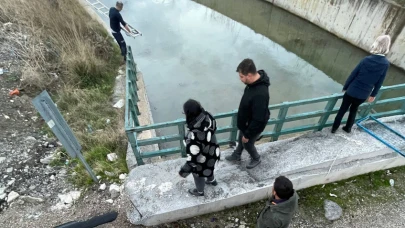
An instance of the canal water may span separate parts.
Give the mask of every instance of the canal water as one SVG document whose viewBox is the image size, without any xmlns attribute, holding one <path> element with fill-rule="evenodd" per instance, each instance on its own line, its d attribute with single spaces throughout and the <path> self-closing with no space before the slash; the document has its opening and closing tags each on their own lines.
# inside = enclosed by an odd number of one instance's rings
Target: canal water
<svg viewBox="0 0 405 228">
<path fill-rule="evenodd" d="M 206 109 L 213 113 L 228 112 L 237 108 L 245 86 L 239 80 L 238 75 L 235 71 L 238 64 L 245 58 L 252 58 L 259 69 L 264 69 L 271 79 L 270 96 L 270 104 L 276 104 L 289 101 L 319 97 L 341 92 L 343 83 L 356 65 L 367 53 L 312 24 L 269 3 L 261 0 L 138 0 L 136 1 L 124 1 L 123 17 L 128 23 L 142 31 L 143 36 L 135 39 L 125 37 L 127 44 L 133 48 L 135 60 L 143 73 L 147 91 L 151 106 L 154 122 L 171 121 L 182 117 L 182 105 L 189 97 L 199 100 Z M 384 85 L 391 85 L 405 82 L 405 73 L 395 67 L 391 67 Z M 324 108 L 325 102 L 320 104 L 290 109 L 288 114 L 310 111 Z M 116 0 L 102 0 L 108 6 L 114 6 Z M 301 124 L 315 123 L 317 118 L 299 122 Z M 175 129 L 169 129 L 162 133 L 175 133 Z M 219 124 L 229 124 L 229 120 L 224 120 Z M 293 126 L 298 123 L 290 122 L 287 126 Z M 272 117 L 276 117 L 278 112 L 272 112 Z"/>
</svg>

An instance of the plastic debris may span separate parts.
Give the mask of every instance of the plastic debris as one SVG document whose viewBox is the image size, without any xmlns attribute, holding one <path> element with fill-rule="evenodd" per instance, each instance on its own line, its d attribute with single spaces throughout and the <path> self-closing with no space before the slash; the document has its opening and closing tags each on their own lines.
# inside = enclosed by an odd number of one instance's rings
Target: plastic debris
<svg viewBox="0 0 405 228">
<path fill-rule="evenodd" d="M 336 195 L 332 193 L 328 194 L 332 197 L 336 197 L 337 199 L 337 195 Z"/>
<path fill-rule="evenodd" d="M 12 96 L 16 95 L 16 96 L 20 95 L 20 91 L 17 89 L 13 89 L 15 90 L 10 91 L 9 95 Z"/>
</svg>

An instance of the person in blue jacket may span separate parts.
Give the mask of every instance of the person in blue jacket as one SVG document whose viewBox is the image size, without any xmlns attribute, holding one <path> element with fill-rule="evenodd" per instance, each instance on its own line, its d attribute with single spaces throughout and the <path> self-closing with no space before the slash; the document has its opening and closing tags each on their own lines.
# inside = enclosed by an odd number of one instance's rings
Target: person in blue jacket
<svg viewBox="0 0 405 228">
<path fill-rule="evenodd" d="M 343 88 L 343 92 L 345 92 L 341 106 L 335 119 L 332 128 L 332 133 L 335 133 L 338 128 L 345 113 L 350 109 L 348 119 L 346 125 L 342 128 L 345 132 L 350 133 L 355 120 L 358 107 L 367 100 L 369 102 L 373 102 L 383 83 L 390 64 L 385 55 L 389 52 L 391 41 L 390 35 L 382 35 L 377 38 L 373 44 L 370 51 L 372 55 L 366 57 L 360 61 L 347 80 Z"/>
</svg>

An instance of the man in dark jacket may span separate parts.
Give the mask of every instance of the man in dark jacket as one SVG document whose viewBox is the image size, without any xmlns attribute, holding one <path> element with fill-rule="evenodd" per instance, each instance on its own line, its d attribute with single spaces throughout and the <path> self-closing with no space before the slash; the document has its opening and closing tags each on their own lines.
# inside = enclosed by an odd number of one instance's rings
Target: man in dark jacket
<svg viewBox="0 0 405 228">
<path fill-rule="evenodd" d="M 258 216 L 257 221 L 257 228 L 287 228 L 291 221 L 294 213 L 298 207 L 298 201 L 299 197 L 293 188 L 292 182 L 287 178 L 283 176 L 279 176 L 274 182 L 272 192 L 272 196 Z"/>
<path fill-rule="evenodd" d="M 127 31 L 130 32 L 130 30 L 127 24 L 123 19 L 120 13 L 120 12 L 123 8 L 123 4 L 121 1 L 117 1 L 115 7 L 111 7 L 109 11 L 110 25 L 111 31 L 112 29 L 112 34 L 115 39 L 119 45 L 121 50 L 121 53 L 124 58 L 125 63 L 126 59 L 127 50 L 125 41 L 121 33 L 121 28 L 120 24 L 122 24 Z"/>
<path fill-rule="evenodd" d="M 226 160 L 231 161 L 240 161 L 243 149 L 247 150 L 251 157 L 251 162 L 245 167 L 249 169 L 253 168 L 260 164 L 261 160 L 254 144 L 256 140 L 260 137 L 261 132 L 265 129 L 270 116 L 270 113 L 268 108 L 269 104 L 269 92 L 268 87 L 270 86 L 270 82 L 269 78 L 264 70 L 257 71 L 254 62 L 250 59 L 246 59 L 241 62 L 237 68 L 240 79 L 246 86 L 239 106 L 237 118 L 237 125 L 239 132 L 238 145 L 233 154 L 226 157 Z"/>
</svg>

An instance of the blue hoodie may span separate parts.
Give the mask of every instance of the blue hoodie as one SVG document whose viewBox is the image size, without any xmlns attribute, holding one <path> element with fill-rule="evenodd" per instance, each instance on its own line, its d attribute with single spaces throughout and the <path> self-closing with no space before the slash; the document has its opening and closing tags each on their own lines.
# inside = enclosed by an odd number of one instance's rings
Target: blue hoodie
<svg viewBox="0 0 405 228">
<path fill-rule="evenodd" d="M 367 99 L 369 96 L 374 97 L 378 94 L 378 92 L 382 85 L 386 75 L 388 69 L 390 64 L 386 57 L 381 55 L 370 55 L 361 60 L 360 62 L 353 71 L 347 80 L 343 88 L 349 96 L 360 99 Z"/>
</svg>

